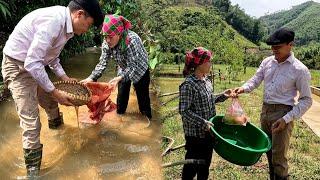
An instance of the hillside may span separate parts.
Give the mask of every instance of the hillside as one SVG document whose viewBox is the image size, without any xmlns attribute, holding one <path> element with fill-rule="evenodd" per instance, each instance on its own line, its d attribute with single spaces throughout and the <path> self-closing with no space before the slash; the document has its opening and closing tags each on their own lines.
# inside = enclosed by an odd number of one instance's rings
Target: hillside
<svg viewBox="0 0 320 180">
<path fill-rule="evenodd" d="M 291 9 L 286 11 L 283 11 L 269 15 L 261 17 L 260 20 L 265 23 L 268 30 L 269 34 L 273 32 L 277 29 L 284 26 L 291 28 L 296 32 L 296 43 L 299 45 L 304 45 L 308 44 L 313 41 L 316 42 L 320 42 L 320 3 L 309 1 L 302 4 L 295 6 Z"/>
<path fill-rule="evenodd" d="M 235 61 L 241 63 L 244 56 L 244 47 L 255 47 L 257 46 L 242 36 L 240 34 L 224 21 L 217 10 L 213 8 L 207 8 L 202 6 L 188 5 L 184 4 L 184 6 L 178 5 L 163 7 L 165 6 L 158 6 L 148 7 L 152 10 L 152 14 L 148 15 L 146 19 L 155 37 L 160 40 L 160 43 L 164 58 L 169 63 L 173 61 L 173 57 L 177 52 L 183 55 L 186 51 L 198 46 L 203 46 L 213 51 L 215 55 L 214 59 L 216 63 L 234 63 Z"/>
</svg>

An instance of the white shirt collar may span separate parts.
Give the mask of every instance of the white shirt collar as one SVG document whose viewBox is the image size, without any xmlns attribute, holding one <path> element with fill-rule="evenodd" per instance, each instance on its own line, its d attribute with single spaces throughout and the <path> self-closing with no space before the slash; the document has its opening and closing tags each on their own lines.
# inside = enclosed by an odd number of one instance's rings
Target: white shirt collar
<svg viewBox="0 0 320 180">
<path fill-rule="evenodd" d="M 66 33 L 68 34 L 72 34 L 72 35 L 74 34 L 73 29 L 71 17 L 71 13 L 69 8 L 67 6 L 66 11 Z"/>
<path fill-rule="evenodd" d="M 279 64 L 282 64 L 286 62 L 288 62 L 292 64 L 294 61 L 295 57 L 293 52 L 291 50 L 290 55 L 286 60 Z M 275 56 L 273 56 L 273 61 L 278 63 L 278 62 L 275 58 Z"/>
</svg>

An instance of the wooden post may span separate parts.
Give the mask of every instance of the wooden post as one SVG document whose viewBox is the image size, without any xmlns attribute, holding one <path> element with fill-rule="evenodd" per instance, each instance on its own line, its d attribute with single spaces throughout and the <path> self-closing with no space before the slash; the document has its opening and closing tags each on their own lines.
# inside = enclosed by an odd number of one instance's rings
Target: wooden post
<svg viewBox="0 0 320 180">
<path fill-rule="evenodd" d="M 214 66 L 213 62 L 211 67 L 212 75 L 212 79 L 213 91 L 214 93 L 214 87 L 215 79 L 214 81 L 215 77 L 214 69 L 213 65 Z"/>
</svg>

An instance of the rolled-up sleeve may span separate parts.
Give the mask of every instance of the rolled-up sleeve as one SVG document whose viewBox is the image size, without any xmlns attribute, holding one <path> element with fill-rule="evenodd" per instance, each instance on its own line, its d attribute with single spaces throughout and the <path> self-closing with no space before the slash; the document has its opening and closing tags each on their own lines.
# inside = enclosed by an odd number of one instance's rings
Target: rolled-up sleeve
<svg viewBox="0 0 320 180">
<path fill-rule="evenodd" d="M 226 101 L 229 97 L 227 97 L 224 93 L 220 93 L 218 94 L 214 94 L 215 103 L 218 103 Z"/>
<path fill-rule="evenodd" d="M 311 91 L 310 87 L 310 83 L 311 77 L 310 73 L 308 69 L 303 69 L 302 72 L 297 72 L 302 75 L 300 75 L 296 83 L 297 90 L 299 91 L 299 95 L 298 104 L 294 106 L 292 110 L 286 114 L 283 118 L 286 122 L 287 123 L 295 119 L 297 119 L 301 118 L 304 113 L 311 107 L 312 103 Z"/>
</svg>

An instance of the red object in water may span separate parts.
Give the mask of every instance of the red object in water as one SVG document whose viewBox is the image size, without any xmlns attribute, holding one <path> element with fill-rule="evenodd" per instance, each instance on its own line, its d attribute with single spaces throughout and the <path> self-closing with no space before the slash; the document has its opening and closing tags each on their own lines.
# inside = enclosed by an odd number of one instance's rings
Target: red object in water
<svg viewBox="0 0 320 180">
<path fill-rule="evenodd" d="M 90 117 L 92 121 L 92 122 L 84 121 L 86 122 L 95 124 L 99 123 L 102 119 L 105 113 L 110 112 L 116 109 L 117 105 L 111 101 L 110 97 L 112 90 L 113 92 L 113 87 L 108 83 L 94 82 L 90 82 L 85 85 L 91 90 L 92 94 L 91 100 L 87 103 L 87 107 L 89 108 Z"/>
</svg>

